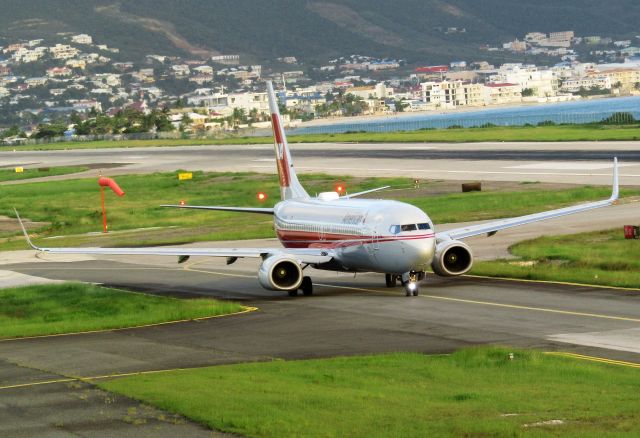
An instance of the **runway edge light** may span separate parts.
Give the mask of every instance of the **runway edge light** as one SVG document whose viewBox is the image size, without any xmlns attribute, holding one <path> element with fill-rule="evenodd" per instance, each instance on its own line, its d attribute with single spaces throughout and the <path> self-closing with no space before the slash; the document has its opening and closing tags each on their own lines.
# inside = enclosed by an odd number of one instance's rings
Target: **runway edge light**
<svg viewBox="0 0 640 438">
<path fill-rule="evenodd" d="M 266 193 L 262 192 L 258 192 L 257 197 L 257 199 L 261 202 L 262 202 L 266 201 L 267 197 Z"/>
</svg>

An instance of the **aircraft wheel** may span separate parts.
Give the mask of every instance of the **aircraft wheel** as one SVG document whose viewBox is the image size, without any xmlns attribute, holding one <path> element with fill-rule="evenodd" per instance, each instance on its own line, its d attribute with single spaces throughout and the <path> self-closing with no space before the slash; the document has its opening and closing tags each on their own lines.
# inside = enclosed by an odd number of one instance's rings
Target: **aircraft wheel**
<svg viewBox="0 0 640 438">
<path fill-rule="evenodd" d="M 311 278 L 307 276 L 305 276 L 302 281 L 300 289 L 302 290 L 304 296 L 311 296 L 313 293 L 313 284 Z"/>
<path fill-rule="evenodd" d="M 386 286 L 390 288 L 395 287 L 397 284 L 397 276 L 390 274 L 385 274 L 385 278 Z"/>
<path fill-rule="evenodd" d="M 419 288 L 417 284 L 416 285 L 416 286 L 413 292 L 413 296 L 418 296 L 419 294 Z"/>
<path fill-rule="evenodd" d="M 406 296 L 417 296 L 418 294 L 418 284 L 415 282 L 406 282 L 404 285 Z"/>
</svg>

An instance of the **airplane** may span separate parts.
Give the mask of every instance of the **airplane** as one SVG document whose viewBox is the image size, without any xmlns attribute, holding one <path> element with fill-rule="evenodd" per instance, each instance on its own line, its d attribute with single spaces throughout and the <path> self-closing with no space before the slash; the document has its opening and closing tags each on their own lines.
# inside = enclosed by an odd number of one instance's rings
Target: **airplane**
<svg viewBox="0 0 640 438">
<path fill-rule="evenodd" d="M 33 244 L 16 210 L 25 237 L 30 246 L 38 251 L 55 254 L 144 255 L 177 256 L 180 264 L 193 256 L 226 257 L 228 265 L 240 258 L 261 258 L 257 276 L 261 286 L 268 290 L 286 292 L 291 296 L 297 296 L 299 291 L 308 296 L 313 294 L 312 279 L 303 272 L 309 267 L 321 270 L 355 273 L 370 272 L 385 274 L 386 287 L 395 287 L 399 281 L 403 285 L 406 296 L 417 296 L 419 292 L 418 284 L 430 267 L 436 275 L 449 277 L 463 275 L 472 268 L 473 254 L 470 247 L 462 241 L 469 237 L 484 234 L 491 236 L 504 229 L 591 210 L 611 205 L 618 199 L 619 191 L 617 158 L 614 158 L 612 195 L 609 199 L 533 214 L 437 232 L 428 214 L 415 206 L 392 200 L 358 199 L 362 195 L 386 189 L 388 186 L 340 196 L 338 192 L 324 192 L 314 197 L 310 196 L 298 180 L 283 127 L 272 83 L 266 82 L 273 132 L 281 199 L 273 208 L 260 208 L 221 206 L 163 205 L 172 208 L 225 211 L 269 215 L 273 216 L 275 232 L 283 247 L 263 248 L 201 248 L 169 247 L 136 248 L 43 248 Z"/>
</svg>

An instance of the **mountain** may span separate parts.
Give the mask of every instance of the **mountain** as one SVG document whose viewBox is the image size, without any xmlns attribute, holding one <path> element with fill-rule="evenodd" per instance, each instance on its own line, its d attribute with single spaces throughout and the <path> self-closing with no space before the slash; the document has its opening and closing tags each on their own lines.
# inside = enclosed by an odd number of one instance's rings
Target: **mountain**
<svg viewBox="0 0 640 438">
<path fill-rule="evenodd" d="M 360 54 L 382 57 L 403 57 L 416 62 L 435 63 L 461 59 L 487 58 L 486 52 L 478 54 L 478 46 L 485 44 L 498 44 L 534 31 L 546 32 L 572 30 L 578 35 L 599 35 L 630 39 L 639 33 L 640 11 L 635 0 L 562 0 L 482 0 L 269 0 L 139 0 L 124 2 L 109 0 L 1 0 L 0 37 L 4 43 L 20 38 L 51 38 L 60 33 L 88 33 L 94 37 L 94 41 L 121 49 L 120 58 L 136 61 L 146 54 L 160 54 L 202 57 L 218 53 L 238 53 L 250 60 L 261 61 L 283 56 L 296 56 L 305 60 L 322 62 L 331 57 L 339 55 Z"/>
</svg>

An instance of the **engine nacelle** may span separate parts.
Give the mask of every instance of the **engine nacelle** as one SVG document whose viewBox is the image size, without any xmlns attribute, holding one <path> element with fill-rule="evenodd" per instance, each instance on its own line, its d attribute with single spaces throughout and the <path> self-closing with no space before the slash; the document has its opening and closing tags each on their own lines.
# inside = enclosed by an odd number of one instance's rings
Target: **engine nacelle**
<svg viewBox="0 0 640 438">
<path fill-rule="evenodd" d="M 258 278 L 261 285 L 268 290 L 285 291 L 289 291 L 298 289 L 302 283 L 303 277 L 302 269 L 297 260 L 285 255 L 273 255 L 264 260 L 260 267 L 258 274 Z"/>
<path fill-rule="evenodd" d="M 470 248 L 465 243 L 454 240 L 447 240 L 437 244 L 433 261 L 431 266 L 435 274 L 446 277 L 463 275 L 471 269 L 473 262 L 473 256 Z"/>
</svg>

